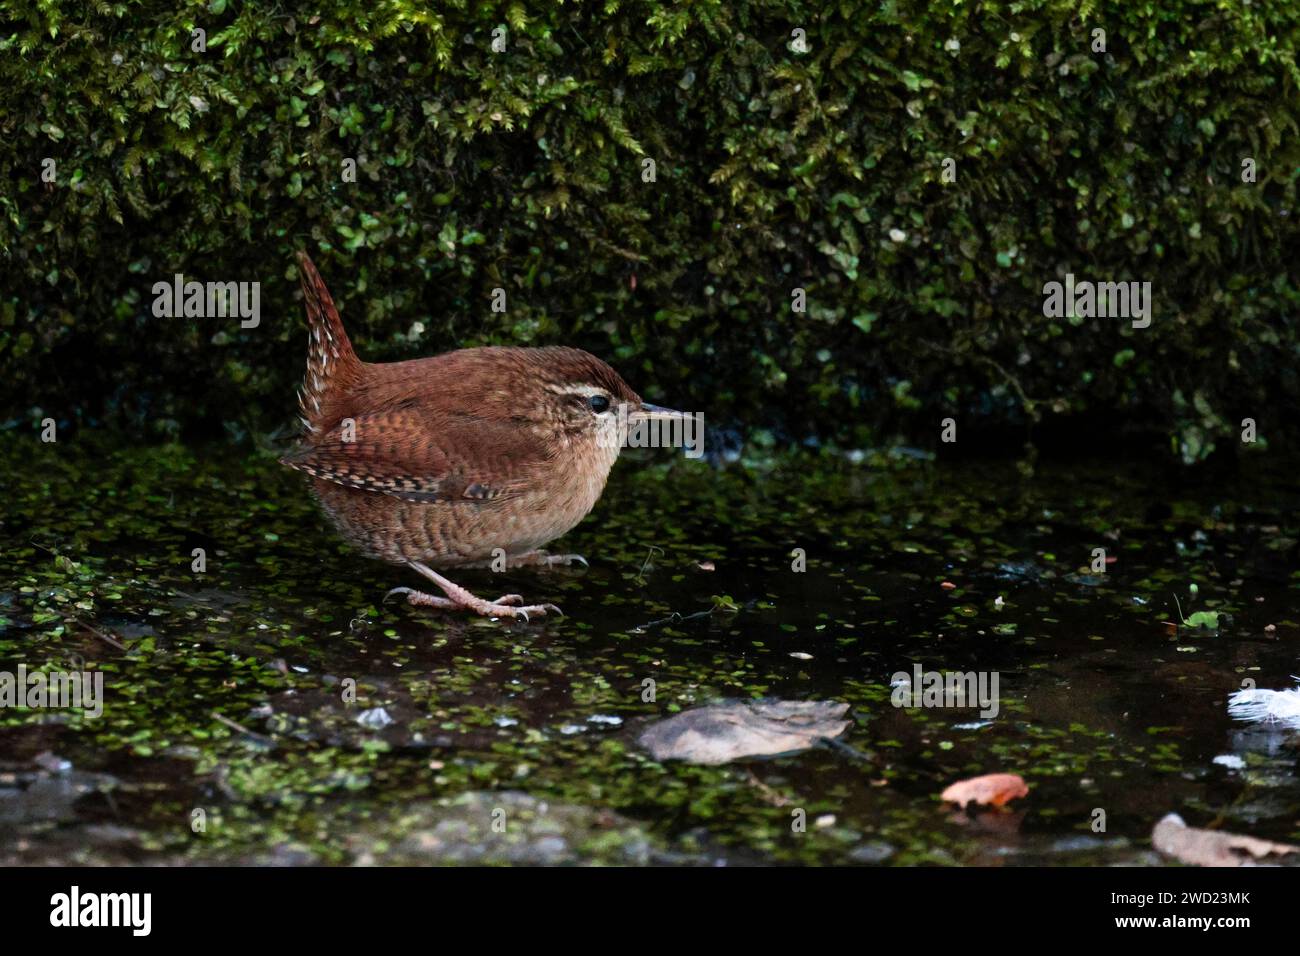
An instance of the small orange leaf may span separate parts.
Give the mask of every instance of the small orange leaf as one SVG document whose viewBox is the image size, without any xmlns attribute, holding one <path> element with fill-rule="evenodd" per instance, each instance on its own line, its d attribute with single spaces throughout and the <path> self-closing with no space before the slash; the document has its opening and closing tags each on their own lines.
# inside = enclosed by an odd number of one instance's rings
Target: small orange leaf
<svg viewBox="0 0 1300 956">
<path fill-rule="evenodd" d="M 1012 799 L 1027 796 L 1028 788 L 1024 780 L 1017 774 L 996 773 L 958 781 L 945 789 L 941 795 L 942 800 L 956 803 L 963 807 L 972 802 L 982 805 L 1002 806 Z"/>
<path fill-rule="evenodd" d="M 945 590 L 952 590 L 956 588 L 956 586 L 953 582 L 945 581 L 941 583 L 940 587 Z"/>
</svg>

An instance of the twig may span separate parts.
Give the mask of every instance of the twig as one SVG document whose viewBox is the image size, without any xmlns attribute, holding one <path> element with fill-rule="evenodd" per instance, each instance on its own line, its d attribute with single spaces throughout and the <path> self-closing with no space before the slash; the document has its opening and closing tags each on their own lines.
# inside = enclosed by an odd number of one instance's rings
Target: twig
<svg viewBox="0 0 1300 956">
<path fill-rule="evenodd" d="M 645 560 L 636 577 L 637 582 L 642 582 L 645 569 L 650 566 L 653 555 L 656 551 L 663 556 L 664 550 L 655 546 L 650 546 Z"/>
<path fill-rule="evenodd" d="M 212 711 L 211 716 L 221 723 L 237 731 L 247 735 L 255 739 L 268 743 L 274 743 L 272 738 L 252 730 L 235 721 L 228 718 L 216 711 Z"/>
<path fill-rule="evenodd" d="M 790 805 L 792 801 L 776 791 L 759 779 L 751 769 L 747 771 L 749 781 L 763 796 L 766 801 L 775 807 L 784 807 Z"/>
<path fill-rule="evenodd" d="M 872 763 L 873 760 L 871 756 L 847 744 L 836 738 L 826 737 L 822 737 L 819 741 L 831 749 L 836 750 L 846 755 L 859 762 Z"/>
<path fill-rule="evenodd" d="M 207 605 L 211 605 L 211 601 L 194 594 L 174 588 L 170 588 L 171 593 L 181 596 L 195 602 Z"/>
<path fill-rule="evenodd" d="M 574 35 L 579 39 L 587 50 L 589 52 L 591 51 L 591 47 L 570 23 L 569 28 Z"/>
<path fill-rule="evenodd" d="M 990 366 L 1003 376 L 1009 386 L 1016 392 L 1031 422 L 1041 421 L 1041 414 L 1037 409 L 1043 404 L 1042 400 L 1032 398 L 1025 393 L 1018 379 L 995 360 L 985 355 L 970 353 L 962 353 L 950 347 L 946 347 L 923 339 L 920 344 L 934 351 L 986 364 Z"/>
<path fill-rule="evenodd" d="M 665 618 L 652 621 L 632 629 L 632 633 L 640 633 L 650 628 L 676 622 L 685 622 L 711 616 L 718 608 L 714 608 L 684 616 L 677 612 L 673 613 Z"/>
<path fill-rule="evenodd" d="M 91 625 L 83 621 L 74 618 L 78 624 L 92 632 L 93 634 L 112 646 L 122 651 L 129 651 L 129 648 L 125 645 Z"/>
</svg>

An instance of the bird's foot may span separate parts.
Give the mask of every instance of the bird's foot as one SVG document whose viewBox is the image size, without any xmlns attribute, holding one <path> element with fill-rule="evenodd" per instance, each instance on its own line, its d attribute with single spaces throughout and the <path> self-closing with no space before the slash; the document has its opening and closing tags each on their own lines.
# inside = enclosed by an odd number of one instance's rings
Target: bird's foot
<svg viewBox="0 0 1300 956">
<path fill-rule="evenodd" d="M 438 608 L 444 610 L 467 610 L 484 616 L 513 618 L 522 617 L 526 622 L 531 615 L 544 616 L 550 611 L 563 616 L 558 606 L 551 604 L 524 606 L 522 596 L 517 594 L 502 595 L 493 601 L 486 601 L 466 592 L 463 599 L 455 599 L 433 595 L 406 587 L 398 587 L 390 590 L 385 596 L 385 604 L 393 595 L 404 594 L 409 605 Z"/>
<path fill-rule="evenodd" d="M 539 550 L 534 550 L 507 559 L 507 567 L 540 566 L 544 567 L 565 566 L 571 566 L 576 563 L 580 563 L 583 567 L 588 567 L 589 563 L 584 556 L 577 554 L 552 554 Z"/>
<path fill-rule="evenodd" d="M 540 617 L 552 612 L 564 616 L 559 607 L 553 604 L 524 605 L 522 596 L 517 594 L 506 594 L 490 602 L 482 599 L 418 562 L 409 562 L 410 566 L 437 584 L 448 596 L 440 597 L 404 587 L 393 588 L 385 597 L 385 601 L 394 594 L 405 594 L 408 604 L 450 610 L 467 610 L 483 616 L 506 618 L 522 617 L 527 622 L 532 614 Z"/>
</svg>

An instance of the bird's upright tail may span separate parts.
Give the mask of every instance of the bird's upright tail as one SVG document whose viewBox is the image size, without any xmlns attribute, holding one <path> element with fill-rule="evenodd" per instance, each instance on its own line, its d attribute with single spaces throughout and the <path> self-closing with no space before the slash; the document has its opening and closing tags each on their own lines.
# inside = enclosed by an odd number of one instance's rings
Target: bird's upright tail
<svg viewBox="0 0 1300 956">
<path fill-rule="evenodd" d="M 297 257 L 308 322 L 308 353 L 306 375 L 298 396 L 303 423 L 309 435 L 317 433 L 328 414 L 329 396 L 351 383 L 362 366 L 353 349 L 329 291 L 309 256 L 303 251 L 298 251 Z"/>
</svg>

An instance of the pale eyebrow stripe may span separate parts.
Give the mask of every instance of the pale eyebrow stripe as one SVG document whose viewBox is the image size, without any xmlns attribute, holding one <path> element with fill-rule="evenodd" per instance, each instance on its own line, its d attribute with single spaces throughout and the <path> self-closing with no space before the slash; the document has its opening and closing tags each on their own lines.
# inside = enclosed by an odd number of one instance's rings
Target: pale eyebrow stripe
<svg viewBox="0 0 1300 956">
<path fill-rule="evenodd" d="M 581 395 L 585 398 L 589 398 L 595 395 L 601 395 L 606 397 L 610 397 L 610 392 L 606 389 L 601 387 L 588 384 L 559 386 L 551 385 L 546 386 L 548 390 L 556 394 L 576 394 Z"/>
</svg>

